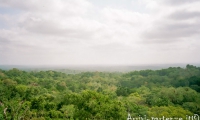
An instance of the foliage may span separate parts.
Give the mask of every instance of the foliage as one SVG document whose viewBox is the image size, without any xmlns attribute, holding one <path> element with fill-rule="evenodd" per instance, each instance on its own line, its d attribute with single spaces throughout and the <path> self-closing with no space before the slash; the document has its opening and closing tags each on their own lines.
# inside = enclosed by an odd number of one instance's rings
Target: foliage
<svg viewBox="0 0 200 120">
<path fill-rule="evenodd" d="M 133 71 L 126 73 L 91 72 L 72 72 L 78 74 L 68 74 L 51 70 L 45 71 L 24 71 L 14 68 L 10 70 L 0 70 L 0 119 L 31 119 L 35 120 L 52 119 L 76 119 L 80 120 L 91 119 L 99 119 L 103 120 L 112 119 L 118 119 L 116 120 L 126 119 L 128 111 L 133 116 L 143 115 L 161 117 L 163 116 L 168 117 L 182 117 L 186 115 L 200 114 L 200 68 L 192 65 L 187 65 L 186 68 L 174 67 L 158 70 L 149 70 Z"/>
</svg>

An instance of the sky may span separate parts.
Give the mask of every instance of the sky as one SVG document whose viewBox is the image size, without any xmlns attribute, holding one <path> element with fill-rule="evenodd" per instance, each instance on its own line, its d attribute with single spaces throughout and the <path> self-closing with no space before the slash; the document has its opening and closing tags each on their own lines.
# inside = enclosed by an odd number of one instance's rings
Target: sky
<svg viewBox="0 0 200 120">
<path fill-rule="evenodd" d="M 125 65 L 148 64 L 170 64 L 183 63 L 187 64 L 200 63 L 200 0 L 104 0 L 19 0 L 0 0 L 0 65 Z"/>
</svg>

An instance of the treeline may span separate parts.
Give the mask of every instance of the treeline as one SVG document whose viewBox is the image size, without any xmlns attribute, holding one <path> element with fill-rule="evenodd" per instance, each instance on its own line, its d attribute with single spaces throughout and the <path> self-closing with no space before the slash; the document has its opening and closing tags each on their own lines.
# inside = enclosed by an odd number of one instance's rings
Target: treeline
<svg viewBox="0 0 200 120">
<path fill-rule="evenodd" d="M 143 116 L 145 115 L 148 117 L 154 116 L 159 117 L 165 116 L 166 117 L 180 117 L 184 119 L 186 115 L 200 114 L 200 68 L 192 65 L 187 65 L 186 68 L 175 67 L 171 67 L 167 69 L 157 70 L 148 70 L 134 71 L 127 73 L 92 72 L 86 72 L 75 74 L 67 74 L 55 71 L 32 71 L 30 72 L 21 70 L 14 68 L 10 70 L 0 70 L 0 119 L 11 120 L 52 120 L 50 119 L 59 120 L 64 120 L 62 119 L 71 120 L 76 119 L 80 120 L 93 119 L 105 120 L 114 119 L 119 120 L 126 119 L 128 111 L 133 117 Z"/>
</svg>

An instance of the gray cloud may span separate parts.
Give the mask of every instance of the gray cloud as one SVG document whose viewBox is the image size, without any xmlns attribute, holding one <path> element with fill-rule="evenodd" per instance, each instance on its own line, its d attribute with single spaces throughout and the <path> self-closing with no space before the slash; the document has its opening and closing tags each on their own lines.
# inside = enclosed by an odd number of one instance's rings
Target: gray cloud
<svg viewBox="0 0 200 120">
<path fill-rule="evenodd" d="M 94 31 L 85 29 L 75 28 L 75 25 L 76 27 L 78 23 L 74 23 L 74 27 L 62 26 L 62 24 L 54 22 L 55 21 L 46 20 L 38 21 L 34 21 L 30 19 L 22 23 L 20 23 L 20 26 L 30 32 L 33 33 L 44 35 L 53 36 L 58 36 L 69 38 L 80 38 L 84 39 L 89 38 L 94 34 Z"/>
<path fill-rule="evenodd" d="M 177 6 L 178 5 L 187 4 L 188 3 L 199 2 L 199 0 L 163 0 L 165 4 L 173 5 Z"/>
<path fill-rule="evenodd" d="M 167 10 L 163 9 L 162 10 L 160 14 L 162 14 L 158 19 L 153 22 L 152 23 L 151 27 L 149 27 L 142 32 L 141 37 L 143 38 L 142 42 L 145 43 L 151 43 L 155 44 L 157 43 L 161 44 L 172 43 L 178 43 L 176 42 L 183 43 L 187 38 L 187 40 L 191 40 L 196 39 L 196 36 L 199 36 L 200 28 L 200 23 L 198 22 L 200 19 L 200 13 L 198 9 L 194 7 L 191 6 L 193 6 L 192 2 L 198 2 L 195 0 L 190 2 L 188 1 L 182 1 L 176 0 L 174 4 L 178 4 L 180 1 L 180 7 L 177 6 L 176 8 L 174 7 L 169 7 L 171 10 L 170 9 L 168 13 Z M 192 10 L 188 9 L 186 8 L 192 8 Z M 183 4 L 187 2 L 189 3 L 187 4 Z M 171 2 L 173 1 L 169 1 L 167 2 Z"/>
<path fill-rule="evenodd" d="M 9 61 L 7 60 L 8 56 L 7 58 L 7 52 L 8 54 L 10 50 L 9 46 L 11 43 L 11 42 L 4 38 L 0 37 L 0 64 L 2 64 L 6 61 Z"/>
<path fill-rule="evenodd" d="M 187 23 L 172 23 L 170 24 L 164 23 L 161 25 L 155 25 L 153 30 L 143 33 L 143 37 L 144 35 L 146 39 L 149 39 L 146 41 L 152 41 L 153 43 L 157 42 L 158 43 L 176 42 L 178 39 L 178 41 L 182 39 L 183 38 L 188 38 L 188 39 L 192 37 L 193 36 L 198 35 L 200 31 L 200 24 L 198 23 L 191 23 L 193 24 Z"/>
<path fill-rule="evenodd" d="M 10 43 L 12 43 L 10 41 L 5 38 L 0 37 L 0 45 L 1 47 Z"/>
<path fill-rule="evenodd" d="M 186 10 L 180 10 L 173 13 L 174 14 L 169 15 L 169 18 L 176 20 L 185 20 L 197 18 L 200 18 L 200 12 L 199 11 L 195 11 L 191 12 Z"/>
<path fill-rule="evenodd" d="M 68 0 L 64 1 L 60 0 L 55 1 L 51 0 L 31 0 L 27 1 L 19 0 L 21 1 L 9 0 L 0 0 L 1 3 L 0 6 L 5 7 L 11 8 L 15 8 L 16 10 L 25 11 L 31 12 L 44 13 L 48 14 L 48 12 L 50 13 L 57 12 L 57 14 L 59 14 L 68 13 L 65 15 L 75 15 L 80 14 L 78 15 L 85 13 L 87 11 L 87 7 L 91 6 L 91 5 L 88 1 L 84 0 Z"/>
</svg>

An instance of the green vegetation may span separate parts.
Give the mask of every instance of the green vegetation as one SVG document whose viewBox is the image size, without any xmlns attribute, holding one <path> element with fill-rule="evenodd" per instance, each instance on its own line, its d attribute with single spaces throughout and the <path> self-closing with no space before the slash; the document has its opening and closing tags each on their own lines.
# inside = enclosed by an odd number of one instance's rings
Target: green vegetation
<svg viewBox="0 0 200 120">
<path fill-rule="evenodd" d="M 37 120 L 48 120 L 52 119 L 57 120 L 71 120 L 75 119 L 82 120 L 90 119 L 113 120 L 125 120 L 127 117 L 127 113 L 130 112 L 132 117 L 142 116 L 147 115 L 145 116 L 168 117 L 180 117 L 185 118 L 186 115 L 200 114 L 200 68 L 192 65 L 187 65 L 186 68 L 175 67 L 171 67 L 167 69 L 157 70 L 148 70 L 134 71 L 127 73 L 92 72 L 84 72 L 76 74 L 66 74 L 61 72 L 51 71 L 27 72 L 14 68 L 10 70 L 0 70 L 0 119 L 11 120 L 30 120 L 28 119 Z"/>
</svg>

